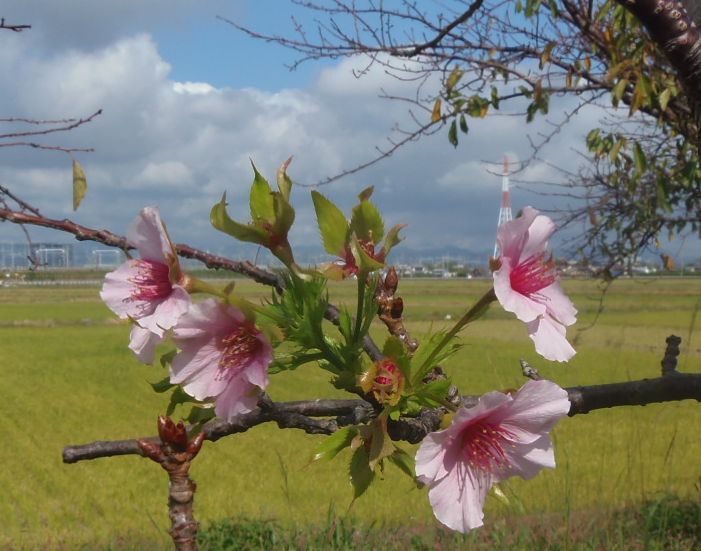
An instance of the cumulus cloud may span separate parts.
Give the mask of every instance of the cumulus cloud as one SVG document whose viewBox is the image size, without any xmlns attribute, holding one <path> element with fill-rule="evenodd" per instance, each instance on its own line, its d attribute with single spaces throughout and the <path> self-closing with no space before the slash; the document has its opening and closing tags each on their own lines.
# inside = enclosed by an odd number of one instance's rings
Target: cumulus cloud
<svg viewBox="0 0 701 551">
<path fill-rule="evenodd" d="M 273 181 L 276 168 L 291 154 L 295 157 L 289 171 L 295 182 L 310 184 L 371 159 L 399 120 L 407 121 L 405 105 L 376 98 L 381 89 L 393 94 L 406 93 L 413 85 L 391 78 L 380 64 L 368 68 L 363 59 L 347 59 L 322 71 L 314 86 L 305 89 L 285 88 L 270 92 L 255 88 L 216 87 L 208 82 L 174 80 L 171 60 L 164 59 L 152 34 L 131 31 L 121 19 L 133 2 L 107 2 L 105 11 L 120 20 L 116 29 L 106 29 L 97 3 L 75 0 L 69 7 L 96 18 L 87 38 L 53 36 L 50 49 L 14 36 L 0 35 L 0 72 L 14 75 L 0 86 L 0 101 L 8 114 L 38 117 L 84 116 L 101 107 L 104 113 L 96 121 L 72 133 L 51 138 L 61 144 L 95 147 L 96 153 L 78 155 L 87 172 L 90 188 L 78 214 L 71 214 L 70 159 L 63 155 L 25 150 L 1 150 L 0 181 L 24 193 L 50 216 L 73 216 L 83 223 L 123 232 L 141 206 L 159 204 L 175 240 L 226 252 L 230 240 L 209 227 L 209 210 L 226 190 L 233 217 L 248 219 L 247 197 L 252 175 L 251 160 Z M 409 222 L 406 232 L 412 247 L 451 245 L 491 251 L 500 196 L 500 177 L 489 173 L 483 159 L 498 163 L 505 149 L 524 159 L 529 153 L 524 120 L 516 117 L 497 117 L 474 121 L 457 149 L 451 148 L 443 131 L 402 149 L 385 161 L 322 189 L 348 213 L 358 192 L 368 185 L 376 185 L 375 198 L 390 223 Z M 301 187 L 293 191 L 298 213 L 293 241 L 304 245 L 318 241 L 308 189 Z M 553 174 L 544 162 L 531 176 L 546 179 Z M 557 144 L 560 152 L 572 139 L 572 132 Z M 48 6 L 52 3 L 27 1 L 25 6 Z M 514 196 L 515 207 L 526 204 L 525 198 Z M 146 22 L 155 17 L 150 6 L 145 13 Z M 356 79 L 353 71 L 366 70 L 361 80 Z M 171 2 L 157 1 L 164 13 Z M 145 31 L 147 24 L 138 24 L 136 30 Z M 45 13 L 42 26 L 51 22 Z M 7 240 L 7 225 L 1 226 Z M 583 130 L 574 125 L 575 135 Z M 23 12 L 14 13 L 21 21 Z"/>
</svg>

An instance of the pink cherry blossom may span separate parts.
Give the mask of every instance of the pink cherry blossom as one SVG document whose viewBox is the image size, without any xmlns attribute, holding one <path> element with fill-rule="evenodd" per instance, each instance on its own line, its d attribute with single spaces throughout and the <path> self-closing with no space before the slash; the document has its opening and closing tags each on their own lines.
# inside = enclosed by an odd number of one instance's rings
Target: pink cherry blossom
<svg viewBox="0 0 701 551">
<path fill-rule="evenodd" d="M 100 295 L 109 308 L 122 319 L 131 319 L 135 324 L 131 332 L 130 347 L 144 363 L 149 363 L 153 361 L 156 344 L 164 339 L 164 333 L 175 325 L 181 315 L 186 312 L 190 304 L 190 296 L 182 285 L 183 279 L 175 251 L 156 207 L 147 207 L 142 210 L 127 232 L 127 242 L 139 252 L 140 258 L 128 260 L 114 271 L 107 274 Z"/>
<path fill-rule="evenodd" d="M 429 499 L 437 519 L 451 529 L 464 533 L 483 524 L 483 506 L 487 494 L 493 485 L 516 474 L 529 480 L 543 468 L 555 466 L 554 450 L 548 434 L 559 419 L 568 413 L 570 406 L 567 392 L 554 383 L 546 380 L 528 382 L 513 395 L 496 392 L 491 392 L 481 397 L 476 407 L 460 409 L 447 429 L 429 434 L 422 443 L 416 455 L 416 472 L 418 480 L 429 486 Z"/>
<path fill-rule="evenodd" d="M 496 261 L 498 268 L 493 273 L 495 294 L 504 309 L 515 314 L 519 320 L 526 322 L 529 334 L 535 345 L 537 352 L 547 359 L 557 361 L 568 361 L 576 352 L 567 340 L 565 327 L 576 322 L 576 310 L 559 283 L 555 265 L 548 250 L 548 240 L 555 228 L 552 220 L 531 207 L 525 207 L 522 216 L 501 226 L 497 233 L 497 241 L 501 255 Z"/>
<path fill-rule="evenodd" d="M 272 359 L 272 347 L 266 338 L 238 308 L 220 302 L 214 299 L 208 299 L 200 303 L 193 304 L 187 313 L 182 316 L 173 331 L 173 340 L 180 350 L 173 360 L 170 375 L 171 384 L 180 384 L 187 393 L 199 400 L 214 398 L 216 415 L 228 421 L 236 415 L 251 411 L 256 407 L 259 392 L 268 385 L 268 366 Z"/>
</svg>

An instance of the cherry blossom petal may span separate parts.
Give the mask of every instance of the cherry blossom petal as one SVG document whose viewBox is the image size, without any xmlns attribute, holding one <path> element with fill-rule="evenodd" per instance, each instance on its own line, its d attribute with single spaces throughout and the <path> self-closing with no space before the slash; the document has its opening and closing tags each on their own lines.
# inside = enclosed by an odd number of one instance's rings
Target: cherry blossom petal
<svg viewBox="0 0 701 551">
<path fill-rule="evenodd" d="M 173 331 L 173 340 L 180 349 L 171 366 L 171 383 L 182 384 L 184 391 L 200 400 L 214 398 L 216 414 L 227 420 L 240 413 L 250 411 L 256 406 L 258 394 L 268 385 L 268 367 L 272 359 L 272 347 L 263 334 L 250 323 L 238 308 L 219 302 L 213 298 L 191 306 L 187 313 L 182 316 Z"/>
<path fill-rule="evenodd" d="M 546 303 L 547 312 L 560 323 L 566 326 L 573 325 L 576 321 L 577 310 L 571 301 L 566 295 L 559 282 L 555 282 L 548 287 L 539 292 L 546 299 Z"/>
<path fill-rule="evenodd" d="M 494 278 L 494 288 L 497 299 L 504 309 L 509 312 L 514 313 L 519 320 L 526 322 L 532 321 L 538 317 L 544 315 L 547 309 L 546 305 L 537 302 L 513 289 L 511 285 L 510 277 L 511 271 L 510 259 L 504 258 L 502 261 L 502 267 L 493 274 Z"/>
<path fill-rule="evenodd" d="M 520 253 L 521 261 L 528 258 L 547 251 L 549 239 L 555 230 L 555 224 L 550 218 L 541 214 L 537 214 L 533 219 L 528 229 L 527 237 L 523 247 Z M 534 208 L 531 210 L 537 213 Z"/>
<path fill-rule="evenodd" d="M 164 340 L 163 335 L 158 335 L 146 329 L 134 324 L 131 331 L 129 347 L 137 356 L 142 363 L 149 364 L 153 363 L 155 355 L 155 350 L 157 345 Z"/>
<path fill-rule="evenodd" d="M 565 362 L 572 358 L 577 353 L 566 338 L 565 327 L 546 314 L 535 320 L 527 324 L 529 335 L 535 344 L 536 351 L 547 360 Z"/>
<path fill-rule="evenodd" d="M 173 248 L 168 237 L 167 232 L 156 207 L 146 207 L 141 211 L 136 219 L 129 228 L 127 234 L 127 241 L 138 250 L 141 258 L 168 264 L 168 257 L 173 255 Z"/>
<path fill-rule="evenodd" d="M 139 325 L 148 329 L 156 334 L 163 335 L 163 332 L 173 327 L 184 313 L 188 312 L 191 302 L 190 295 L 181 286 L 174 286 L 172 292 L 169 297 L 161 302 L 156 304 L 152 314 L 139 318 Z"/>
<path fill-rule="evenodd" d="M 483 395 L 474 408 L 461 408 L 454 416 L 451 424 L 447 429 L 427 435 L 416 454 L 416 472 L 418 480 L 429 486 L 429 498 L 436 518 L 451 529 L 465 532 L 482 525 L 482 510 L 487 493 L 493 485 L 506 478 L 517 475 L 527 479 L 533 477 L 542 468 L 555 466 L 554 452 L 548 433 L 559 419 L 568 414 L 570 404 L 565 391 L 550 381 L 530 381 L 513 394 L 494 392 Z"/>
<path fill-rule="evenodd" d="M 243 414 L 252 411 L 256 408 L 260 393 L 260 388 L 256 385 L 240 382 L 237 384 L 231 384 L 217 397 L 215 409 L 215 413 L 219 418 L 230 420 L 237 415 Z"/>
<path fill-rule="evenodd" d="M 461 463 L 448 475 L 436 482 L 429 490 L 429 499 L 435 516 L 439 521 L 450 529 L 464 533 L 483 525 L 483 505 L 491 484 L 489 477 L 483 479 L 481 474 L 469 473 L 465 465 Z"/>
</svg>

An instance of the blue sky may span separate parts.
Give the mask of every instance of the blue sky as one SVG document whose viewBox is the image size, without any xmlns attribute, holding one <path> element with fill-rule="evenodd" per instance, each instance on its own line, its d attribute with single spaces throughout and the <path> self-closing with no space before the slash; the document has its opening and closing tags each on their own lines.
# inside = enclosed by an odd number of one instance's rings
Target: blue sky
<svg viewBox="0 0 701 551">
<path fill-rule="evenodd" d="M 0 71 L 9 76 L 0 86 L 1 115 L 48 118 L 85 116 L 101 107 L 105 112 L 95 122 L 60 138 L 60 144 L 95 147 L 95 153 L 75 155 L 86 169 L 90 189 L 78 213 L 71 212 L 70 158 L 60 153 L 0 148 L 0 181 L 56 218 L 70 217 L 86 225 L 124 233 L 140 207 L 158 205 L 176 240 L 231 256 L 244 254 L 229 238 L 213 230 L 208 223 L 208 211 L 226 190 L 234 217 L 247 220 L 247 193 L 252 177 L 250 159 L 271 179 L 286 157 L 295 156 L 289 172 L 295 182 L 309 185 L 372 158 L 377 146 L 386 145 L 395 125 L 408 123 L 406 106 L 378 98 L 381 90 L 401 95 L 413 87 L 389 77 L 376 66 L 358 81 L 352 71 L 365 66 L 365 59 L 349 59 L 306 63 L 292 73 L 284 66 L 296 59 L 293 53 L 276 45 L 253 40 L 215 17 L 220 15 L 266 33 L 290 34 L 292 12 L 303 23 L 313 23 L 309 15 L 283 0 L 149 0 L 22 0 L 0 14 L 9 21 L 32 24 L 31 30 L 21 34 L 0 32 Z M 527 126 L 521 117 L 492 116 L 471 124 L 471 132 L 456 149 L 449 145 L 445 131 L 408 146 L 381 163 L 320 190 L 349 211 L 359 191 L 371 184 L 388 225 L 407 222 L 405 247 L 418 248 L 453 246 L 487 253 L 492 250 L 500 196 L 500 178 L 488 173 L 486 161 L 499 163 L 505 153 L 515 160 L 526 158 L 530 152 L 528 137 L 545 129 L 545 120 Z M 522 175 L 525 180 L 550 180 L 557 176 L 549 164 L 575 163 L 583 136 L 595 125 L 601 112 L 585 109 Z M 298 214 L 291 241 L 305 246 L 319 242 L 308 188 L 297 188 L 293 197 Z M 540 209 L 554 206 L 554 199 L 531 193 L 527 185 L 513 191 L 514 209 L 530 204 Z M 4 223 L 0 228 L 0 241 L 22 241 L 20 229 Z M 555 100 L 550 113 L 567 106 L 568 100 Z"/>
</svg>

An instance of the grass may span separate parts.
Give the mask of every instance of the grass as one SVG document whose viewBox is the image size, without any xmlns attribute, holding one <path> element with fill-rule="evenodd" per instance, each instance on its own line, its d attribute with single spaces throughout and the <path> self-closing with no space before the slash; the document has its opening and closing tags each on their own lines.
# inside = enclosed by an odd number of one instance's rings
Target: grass
<svg viewBox="0 0 701 551">
<path fill-rule="evenodd" d="M 0 346 L 3 353 L 0 381 L 0 417 L 4 422 L 0 477 L 4 498 L 0 502 L 0 549 L 168 548 L 165 475 L 142 458 L 121 457 L 63 466 L 59 453 L 66 444 L 154 434 L 156 414 L 165 410 L 165 398 L 153 393 L 146 383 L 164 377 L 161 367 L 139 365 L 126 348 L 128 332 L 99 301 L 96 288 L 0 288 Z M 698 491 L 701 413 L 698 404 L 690 401 L 596 412 L 563 421 L 555 431 L 558 469 L 544 472 L 528 483 L 516 480 L 504 486 L 508 504 L 491 497 L 487 505 L 488 533 L 505 539 L 514 525 L 528 525 L 523 542 L 543 531 L 565 542 L 569 533 L 581 529 L 581 513 L 594 510 L 604 519 L 643 503 L 660 503 L 660 496 L 674 495 L 683 500 L 698 500 Z M 309 465 L 310 456 L 323 437 L 265 426 L 205 447 L 192 470 L 199 487 L 195 513 L 212 534 L 232 524 L 257 534 L 264 519 L 285 546 L 326 533 L 333 524 L 350 533 L 375 526 L 382 533 L 400 533 L 416 525 L 418 541 L 435 530 L 425 491 L 416 490 L 409 479 L 390 467 L 382 480 L 348 511 L 351 496 L 344 472 L 348 458 L 342 454 L 333 462 Z M 445 366 L 462 391 L 473 393 L 522 385 L 518 359 L 523 357 L 560 385 L 591 384 L 657 376 L 667 334 L 674 333 L 684 337 L 679 369 L 701 372 L 701 334 L 696 327 L 701 283 L 694 279 L 656 280 L 617 281 L 605 296 L 603 311 L 590 329 L 570 332 L 579 353 L 568 365 L 550 364 L 537 357 L 522 325 L 497 307 L 461 334 L 466 347 Z M 447 326 L 446 315 L 456 317 L 489 286 L 487 281 L 405 281 L 400 286 L 410 330 L 420 339 L 429 330 Z M 275 400 L 342 396 L 327 384 L 327 374 L 306 366 L 294 372 L 274 376 L 269 390 Z M 580 311 L 579 328 L 589 326 L 597 315 L 601 290 L 594 281 L 568 281 L 565 286 Z M 335 286 L 333 299 L 352 304 L 353 285 Z M 270 293 L 243 280 L 236 285 L 240 291 L 260 298 Z M 559 528 L 535 528 L 533 514 Z M 328 508 L 336 511 L 324 524 Z M 273 537 L 264 530 L 259 537 Z"/>
</svg>

